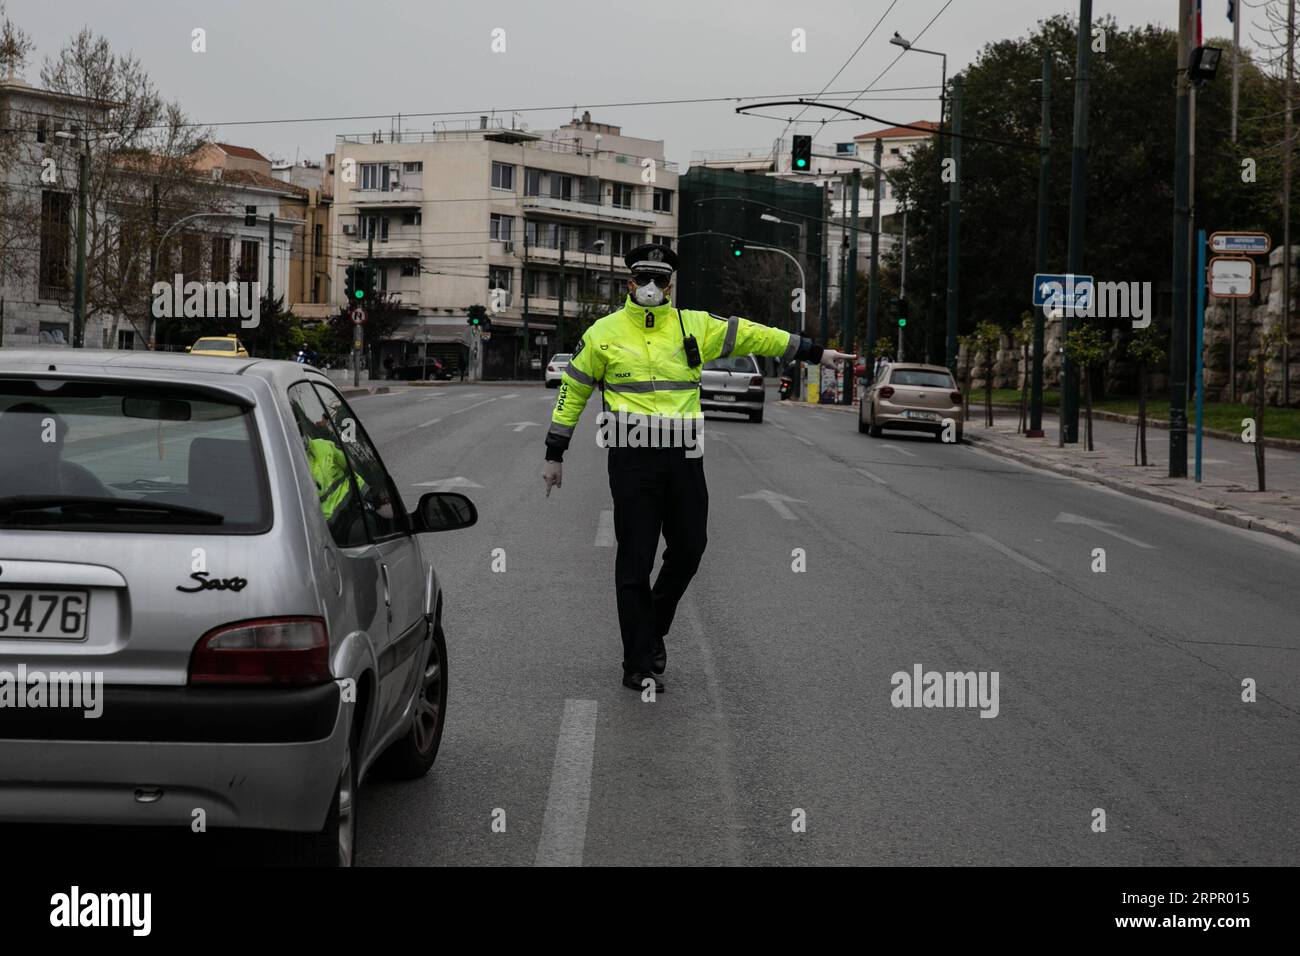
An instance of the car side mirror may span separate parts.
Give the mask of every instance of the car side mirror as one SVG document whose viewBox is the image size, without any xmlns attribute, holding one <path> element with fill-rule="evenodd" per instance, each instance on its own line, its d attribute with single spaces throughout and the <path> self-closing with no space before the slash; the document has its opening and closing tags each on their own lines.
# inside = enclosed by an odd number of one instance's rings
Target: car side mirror
<svg viewBox="0 0 1300 956">
<path fill-rule="evenodd" d="M 431 492 L 423 495 L 411 517 L 412 525 L 416 533 L 434 532 L 460 529 L 475 525 L 478 517 L 477 510 L 472 501 L 465 495 L 453 492 Z"/>
</svg>

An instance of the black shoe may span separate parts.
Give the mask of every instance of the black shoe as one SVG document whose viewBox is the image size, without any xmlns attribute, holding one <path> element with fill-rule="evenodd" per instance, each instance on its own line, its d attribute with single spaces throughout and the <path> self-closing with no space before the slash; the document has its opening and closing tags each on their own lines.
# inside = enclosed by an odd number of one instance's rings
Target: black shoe
<svg viewBox="0 0 1300 956">
<path fill-rule="evenodd" d="M 653 680 L 655 692 L 660 693 L 664 692 L 665 686 L 662 682 L 650 674 L 644 673 L 629 673 L 625 672 L 622 680 L 623 686 L 639 691 L 645 690 L 644 683 L 647 680 Z"/>
<path fill-rule="evenodd" d="M 662 637 L 659 637 L 657 649 L 651 663 L 651 672 L 656 675 L 662 675 L 666 669 L 667 656 L 665 643 Z"/>
</svg>

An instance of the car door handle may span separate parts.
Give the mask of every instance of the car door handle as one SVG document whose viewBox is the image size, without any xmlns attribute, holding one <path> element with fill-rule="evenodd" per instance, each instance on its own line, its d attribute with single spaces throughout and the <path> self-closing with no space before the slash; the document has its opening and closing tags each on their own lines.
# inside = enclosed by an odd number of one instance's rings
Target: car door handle
<svg viewBox="0 0 1300 956">
<path fill-rule="evenodd" d="M 387 615 L 387 620 L 391 625 L 393 618 L 389 572 L 386 562 L 380 565 L 383 581 L 384 593 Z"/>
</svg>

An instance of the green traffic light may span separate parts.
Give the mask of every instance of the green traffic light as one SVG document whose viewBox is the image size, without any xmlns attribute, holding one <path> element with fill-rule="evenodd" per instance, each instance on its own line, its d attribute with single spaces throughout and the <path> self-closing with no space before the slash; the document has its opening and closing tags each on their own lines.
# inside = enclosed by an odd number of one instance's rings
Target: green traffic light
<svg viewBox="0 0 1300 956">
<path fill-rule="evenodd" d="M 796 161 L 796 166 L 801 167 L 801 168 L 807 165 L 806 160 L 801 158 Z"/>
<path fill-rule="evenodd" d="M 905 318 L 898 319 L 898 324 L 900 328 L 906 326 L 907 322 Z"/>
<path fill-rule="evenodd" d="M 363 299 L 365 296 L 365 292 L 361 289 L 357 289 L 354 293 L 354 297 L 359 300 Z"/>
</svg>

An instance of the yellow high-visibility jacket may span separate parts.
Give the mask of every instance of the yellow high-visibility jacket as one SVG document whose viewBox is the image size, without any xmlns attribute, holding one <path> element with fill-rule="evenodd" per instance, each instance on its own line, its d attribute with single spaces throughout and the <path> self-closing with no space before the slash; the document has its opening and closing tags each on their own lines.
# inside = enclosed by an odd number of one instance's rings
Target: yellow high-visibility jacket
<svg viewBox="0 0 1300 956">
<path fill-rule="evenodd" d="M 345 454 L 336 443 L 324 439 L 309 439 L 306 443 L 309 468 L 316 486 L 322 512 L 327 521 L 331 520 L 340 505 L 346 500 L 352 489 Z M 364 487 L 364 481 L 357 475 L 358 486 Z"/>
<path fill-rule="evenodd" d="M 723 318 L 704 311 L 680 310 L 680 326 L 677 308 L 669 301 L 650 309 L 636 304 L 628 296 L 622 309 L 598 319 L 584 334 L 562 376 L 546 442 L 546 458 L 560 462 L 593 389 L 602 387 L 606 409 L 669 418 L 701 418 L 699 386 L 703 362 L 732 355 L 754 354 L 792 360 L 820 361 L 822 347 L 803 336 L 735 317 Z M 701 366 L 690 368 L 683 344 L 684 335 L 695 337 L 701 356 Z"/>
</svg>

